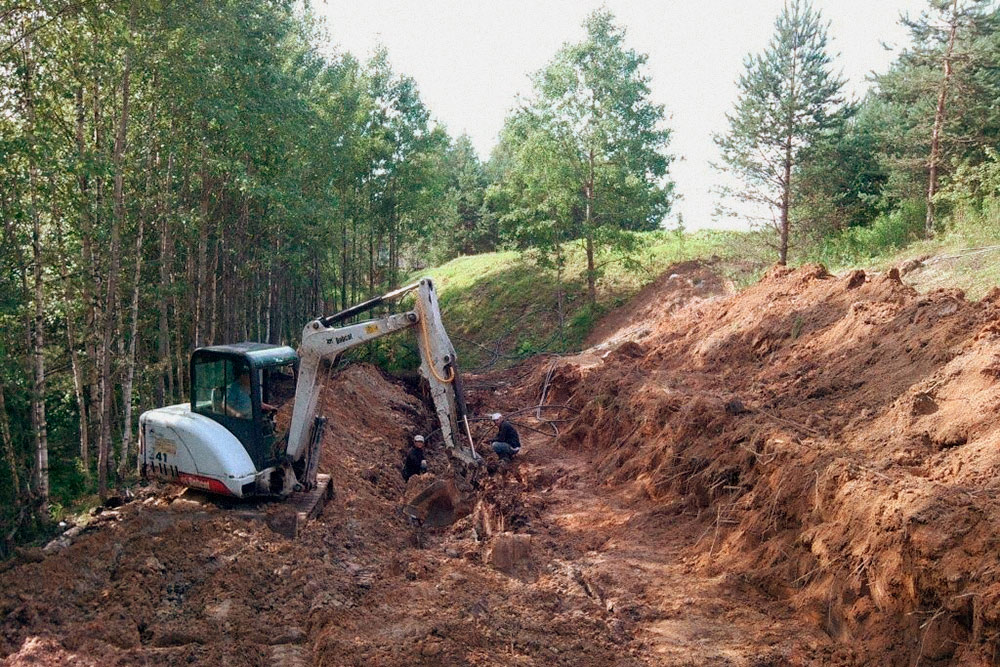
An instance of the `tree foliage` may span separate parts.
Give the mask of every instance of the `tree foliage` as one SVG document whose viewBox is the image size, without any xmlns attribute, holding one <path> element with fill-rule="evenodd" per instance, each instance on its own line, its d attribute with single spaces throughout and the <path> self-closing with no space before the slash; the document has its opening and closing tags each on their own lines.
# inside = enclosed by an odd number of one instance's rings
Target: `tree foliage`
<svg viewBox="0 0 1000 667">
<path fill-rule="evenodd" d="M 648 77 L 642 72 L 647 56 L 625 46 L 625 31 L 615 24 L 613 14 L 602 9 L 590 15 L 585 23 L 586 38 L 578 43 L 565 45 L 545 68 L 534 76 L 534 94 L 508 117 L 494 161 L 502 165 L 502 173 L 489 194 L 488 205 L 498 211 L 507 235 L 522 247 L 537 247 L 553 253 L 558 263 L 562 243 L 581 238 L 586 245 L 589 302 L 596 302 L 597 254 L 607 250 L 628 251 L 631 238 L 627 231 L 655 229 L 669 210 L 674 186 L 666 175 L 672 158 L 667 151 L 670 136 L 663 106 L 651 102 Z"/>
<path fill-rule="evenodd" d="M 884 149 L 881 131 L 884 110 L 877 103 L 867 100 L 861 104 L 844 107 L 844 121 L 819 137 L 803 152 L 794 174 L 791 217 L 803 242 L 813 243 L 848 228 L 865 225 L 887 209 L 882 194 L 888 179 L 888 172 L 880 156 Z"/>
<path fill-rule="evenodd" d="M 411 255 L 435 220 L 460 203 L 442 195 L 460 178 L 446 131 L 433 121 L 412 80 L 394 72 L 383 50 L 363 64 L 349 54 L 321 55 L 322 28 L 306 10 L 289 0 L 176 0 L 172 2 L 32 0 L 0 3 L 0 214 L 3 223 L 0 277 L 0 551 L 51 503 L 57 506 L 88 490 L 105 493 L 134 470 L 135 415 L 145 408 L 186 400 L 189 354 L 195 346 L 249 339 L 296 344 L 302 324 L 315 316 L 344 307 L 396 282 L 418 258 Z"/>
<path fill-rule="evenodd" d="M 746 58 L 743 72 L 738 81 L 739 95 L 732 112 L 727 115 L 729 131 L 715 138 L 726 168 L 742 181 L 746 187 L 726 193 L 742 202 L 763 210 L 778 233 L 778 254 L 781 265 L 787 261 L 793 208 L 796 204 L 794 179 L 810 147 L 838 128 L 844 119 L 842 89 L 845 81 L 831 71 L 832 58 L 828 52 L 827 25 L 808 0 L 788 0 L 776 21 L 774 34 L 764 52 Z"/>
<path fill-rule="evenodd" d="M 1000 34 L 998 30 L 998 12 L 988 0 L 931 0 L 927 9 L 918 16 L 904 18 L 903 23 L 910 29 L 912 44 L 903 51 L 887 73 L 875 77 L 877 102 L 884 106 L 883 125 L 884 160 L 890 176 L 885 195 L 895 201 L 924 198 L 927 206 L 926 234 L 932 233 L 934 225 L 934 199 L 940 182 L 947 182 L 956 164 L 963 162 L 976 164 L 985 159 L 986 149 L 1000 141 L 1000 115 L 996 101 L 1000 92 L 1000 74 L 996 66 L 1000 53 Z"/>
</svg>

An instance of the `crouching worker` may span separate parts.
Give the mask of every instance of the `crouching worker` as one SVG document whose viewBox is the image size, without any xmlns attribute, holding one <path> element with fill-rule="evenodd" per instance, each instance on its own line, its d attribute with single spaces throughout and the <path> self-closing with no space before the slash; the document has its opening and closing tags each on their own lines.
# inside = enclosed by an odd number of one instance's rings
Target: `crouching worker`
<svg viewBox="0 0 1000 667">
<path fill-rule="evenodd" d="M 423 450 L 424 444 L 424 438 L 420 435 L 415 435 L 404 460 L 402 475 L 405 481 L 414 475 L 420 474 L 426 471 L 427 465 Z"/>
<path fill-rule="evenodd" d="M 492 448 L 499 458 L 509 462 L 520 451 L 521 445 L 518 433 L 514 427 L 509 421 L 505 419 L 501 413 L 494 413 L 491 417 L 498 428 L 498 432 L 492 444 Z"/>
</svg>

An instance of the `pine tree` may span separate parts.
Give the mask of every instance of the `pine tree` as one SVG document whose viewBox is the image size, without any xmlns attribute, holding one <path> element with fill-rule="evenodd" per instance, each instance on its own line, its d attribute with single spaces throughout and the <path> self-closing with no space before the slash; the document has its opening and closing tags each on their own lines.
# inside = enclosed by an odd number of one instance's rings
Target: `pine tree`
<svg viewBox="0 0 1000 667">
<path fill-rule="evenodd" d="M 789 0 L 775 22 L 775 32 L 767 48 L 761 54 L 746 57 L 745 70 L 738 82 L 740 94 L 732 113 L 728 114 L 729 134 L 715 136 L 727 169 L 744 181 L 746 188 L 734 194 L 738 201 L 770 209 L 779 237 L 779 264 L 787 263 L 792 209 L 795 205 L 793 182 L 803 151 L 841 121 L 842 88 L 845 81 L 831 72 L 832 59 L 827 50 L 827 26 L 808 0 Z"/>
<path fill-rule="evenodd" d="M 879 124 L 883 121 L 880 106 L 869 97 L 855 108 L 852 104 L 844 108 L 845 122 L 817 139 L 803 154 L 795 174 L 793 195 L 794 207 L 792 213 L 796 226 L 796 236 L 800 241 L 821 242 L 824 237 L 838 233 L 849 227 L 867 225 L 886 209 L 882 193 L 889 175 L 880 157 L 883 145 Z"/>
<path fill-rule="evenodd" d="M 998 87 L 996 72 L 998 13 L 991 0 L 931 0 L 929 9 L 914 17 L 905 17 L 902 22 L 911 32 L 913 45 L 901 54 L 899 60 L 890 72 L 877 78 L 882 97 L 893 104 L 892 123 L 898 133 L 896 165 L 910 169 L 924 179 L 922 188 L 926 203 L 925 236 L 933 236 L 935 224 L 935 199 L 943 175 L 953 159 L 982 159 L 984 147 L 995 145 L 997 136 L 996 98 Z"/>
</svg>

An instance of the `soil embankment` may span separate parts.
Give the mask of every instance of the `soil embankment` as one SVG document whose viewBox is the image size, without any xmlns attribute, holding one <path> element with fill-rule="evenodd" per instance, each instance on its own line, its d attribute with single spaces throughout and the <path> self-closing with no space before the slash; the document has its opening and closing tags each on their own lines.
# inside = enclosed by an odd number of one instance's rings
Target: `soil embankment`
<svg viewBox="0 0 1000 667">
<path fill-rule="evenodd" d="M 603 480 L 630 490 L 639 501 L 657 503 L 666 516 L 696 516 L 705 530 L 689 552 L 701 573 L 727 573 L 790 604 L 861 663 L 906 664 L 962 660 L 973 663 L 995 661 L 1000 630 L 1000 573 L 996 553 L 1000 504 L 996 499 L 1000 453 L 1000 289 L 974 304 L 956 290 L 938 290 L 922 296 L 903 284 L 895 271 L 872 278 L 858 272 L 837 278 L 816 265 L 794 270 L 774 268 L 760 283 L 737 296 L 685 306 L 607 354 L 598 365 L 589 357 L 566 361 L 549 375 L 554 391 L 584 411 L 564 442 L 590 454 Z"/>
</svg>

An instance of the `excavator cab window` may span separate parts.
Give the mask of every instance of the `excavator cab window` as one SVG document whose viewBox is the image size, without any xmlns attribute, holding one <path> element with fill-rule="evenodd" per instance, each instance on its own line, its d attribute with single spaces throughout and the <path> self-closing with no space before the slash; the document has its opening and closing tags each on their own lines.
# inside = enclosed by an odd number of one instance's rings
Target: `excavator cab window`
<svg viewBox="0 0 1000 667">
<path fill-rule="evenodd" d="M 297 363 L 287 363 L 287 364 L 265 367 L 261 384 L 263 393 L 263 401 L 279 407 L 289 400 L 294 397 L 296 378 L 296 369 Z"/>
<path fill-rule="evenodd" d="M 196 362 L 194 377 L 194 409 L 202 413 L 228 416 L 240 419 L 252 419 L 252 411 L 250 369 L 244 361 L 230 358 L 208 358 Z"/>
</svg>

